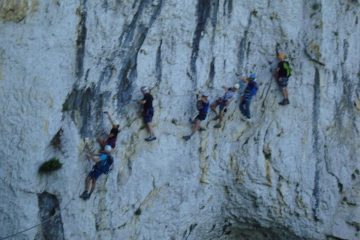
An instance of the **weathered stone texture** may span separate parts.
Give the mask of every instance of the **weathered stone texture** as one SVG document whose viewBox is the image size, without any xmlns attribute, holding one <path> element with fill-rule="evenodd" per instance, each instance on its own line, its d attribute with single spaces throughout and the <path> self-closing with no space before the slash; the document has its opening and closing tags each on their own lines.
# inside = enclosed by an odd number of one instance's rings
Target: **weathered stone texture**
<svg viewBox="0 0 360 240">
<path fill-rule="evenodd" d="M 273 0 L 140 0 L 58 1 L 2 0 L 0 4 L 0 181 L 0 239 L 37 224 L 34 228 L 13 237 L 15 239 L 109 239 L 360 239 L 360 26 L 360 2 L 355 0 Z M 222 128 L 215 130 L 212 112 L 202 124 L 206 130 L 196 134 L 190 141 L 184 142 L 181 137 L 190 132 L 189 118 L 196 114 L 195 95 L 198 90 L 209 92 L 211 101 L 223 94 L 222 85 L 230 86 L 239 81 L 239 77 L 254 71 L 258 76 L 259 90 L 251 105 L 253 123 L 240 121 L 239 95 L 229 107 Z M 84 180 L 92 164 L 86 160 L 84 153 L 85 138 L 93 143 L 92 148 L 96 149 L 95 138 L 111 127 L 103 111 L 110 111 L 123 128 L 118 137 L 114 168 L 109 175 L 100 177 L 94 193 L 87 203 L 78 198 L 83 189 Z M 281 94 L 271 73 L 276 63 L 276 51 L 285 51 L 294 71 L 289 82 L 290 106 L 278 106 Z M 154 125 L 158 140 L 151 143 L 144 142 L 146 135 L 139 113 L 140 87 L 144 85 L 151 86 L 155 105 Z M 51 212 L 37 197 L 48 193 L 56 206 L 56 215 L 61 217 L 53 224 L 38 224 Z M 58 158 L 64 164 L 60 170 L 50 175 L 40 175 L 36 172 L 41 164 L 52 157 Z M 54 136 L 61 130 L 61 135 L 54 144 Z M 46 226 L 50 228 L 49 235 L 44 234 Z"/>
</svg>

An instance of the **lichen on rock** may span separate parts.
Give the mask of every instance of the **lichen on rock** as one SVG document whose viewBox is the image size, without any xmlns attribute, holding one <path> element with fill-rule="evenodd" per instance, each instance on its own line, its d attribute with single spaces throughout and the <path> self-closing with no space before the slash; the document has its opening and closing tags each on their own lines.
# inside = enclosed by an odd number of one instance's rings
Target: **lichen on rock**
<svg viewBox="0 0 360 240">
<path fill-rule="evenodd" d="M 4 0 L 0 2 L 0 19 L 2 19 L 6 21 L 10 21 L 19 22 L 24 19 L 27 15 L 29 10 L 29 0 Z"/>
</svg>

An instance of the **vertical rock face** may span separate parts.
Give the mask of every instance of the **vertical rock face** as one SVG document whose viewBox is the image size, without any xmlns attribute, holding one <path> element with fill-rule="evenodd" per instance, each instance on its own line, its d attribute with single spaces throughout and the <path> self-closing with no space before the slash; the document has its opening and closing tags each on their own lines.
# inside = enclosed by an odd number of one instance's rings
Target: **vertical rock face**
<svg viewBox="0 0 360 240">
<path fill-rule="evenodd" d="M 359 108 L 360 86 L 360 2 L 356 0 L 328 1 L 313 0 L 251 1 L 216 0 L 178 1 L 174 0 L 90 1 L 84 0 L 68 2 L 59 1 L 3 0 L 0 4 L 0 111 L 0 157 L 0 239 L 10 235 L 14 239 L 282 239 L 360 239 L 360 115 Z M 251 105 L 252 123 L 241 122 L 238 108 L 239 97 L 230 104 L 222 129 L 213 129 L 212 114 L 201 124 L 207 129 L 197 134 L 185 143 L 180 137 L 190 132 L 189 118 L 196 114 L 195 94 L 198 89 L 209 93 L 211 101 L 222 95 L 221 86 L 239 82 L 239 76 L 257 72 L 259 90 Z M 85 202 L 78 198 L 83 189 L 84 180 L 92 164 L 86 160 L 84 152 L 85 137 L 94 143 L 91 148 L 96 149 L 95 138 L 111 127 L 104 115 L 105 110 L 111 112 L 123 131 L 118 136 L 114 168 L 110 173 L 99 178 L 94 194 Z M 144 85 L 150 86 L 155 99 L 154 127 L 158 140 L 148 144 L 143 140 L 146 135 L 136 101 L 142 97 L 139 88 Z M 276 65 L 276 51 L 285 51 L 294 71 L 289 82 L 290 106 L 278 106 L 281 96 L 271 72 Z M 64 165 L 58 172 L 40 176 L 37 171 L 40 164 L 53 157 L 58 158 Z M 47 224 L 51 208 L 62 213 L 56 224 Z"/>
</svg>

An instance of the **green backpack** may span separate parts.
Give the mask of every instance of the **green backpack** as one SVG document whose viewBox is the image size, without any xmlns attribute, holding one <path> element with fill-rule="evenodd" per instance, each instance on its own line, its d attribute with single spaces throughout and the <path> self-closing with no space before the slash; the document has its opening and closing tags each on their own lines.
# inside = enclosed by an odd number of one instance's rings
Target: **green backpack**
<svg viewBox="0 0 360 240">
<path fill-rule="evenodd" d="M 285 70 L 287 74 L 287 77 L 290 77 L 292 73 L 292 70 L 289 63 L 286 61 L 284 61 L 283 67 Z"/>
</svg>

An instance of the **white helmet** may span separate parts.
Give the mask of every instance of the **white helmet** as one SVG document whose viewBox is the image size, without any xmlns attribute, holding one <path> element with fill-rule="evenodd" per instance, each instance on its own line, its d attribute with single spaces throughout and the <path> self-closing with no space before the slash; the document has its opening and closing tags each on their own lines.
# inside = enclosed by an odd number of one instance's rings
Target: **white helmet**
<svg viewBox="0 0 360 240">
<path fill-rule="evenodd" d="M 143 86 L 140 88 L 143 93 L 148 93 L 149 92 L 149 88 L 145 86 Z"/>
<path fill-rule="evenodd" d="M 239 89 L 240 87 L 240 86 L 237 82 L 234 86 L 235 89 Z"/>
<path fill-rule="evenodd" d="M 111 152 L 112 148 L 110 145 L 105 145 L 104 151 L 105 150 L 107 152 Z"/>
<path fill-rule="evenodd" d="M 210 95 L 205 92 L 200 92 L 200 96 L 204 97 L 208 97 Z"/>
</svg>

